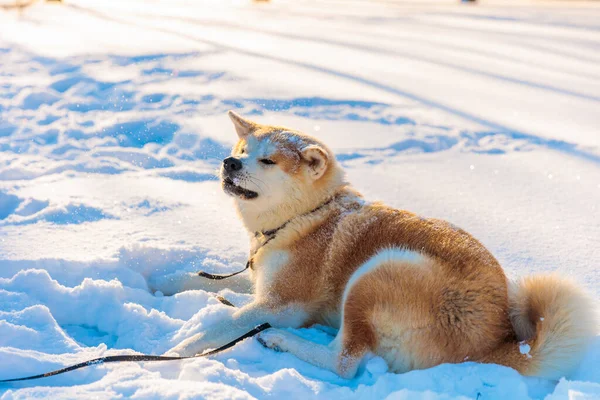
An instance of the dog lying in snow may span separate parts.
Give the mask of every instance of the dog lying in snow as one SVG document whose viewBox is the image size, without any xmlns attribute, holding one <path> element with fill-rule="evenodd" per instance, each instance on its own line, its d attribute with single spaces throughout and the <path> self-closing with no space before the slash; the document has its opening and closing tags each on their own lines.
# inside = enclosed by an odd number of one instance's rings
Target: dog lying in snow
<svg viewBox="0 0 600 400">
<path fill-rule="evenodd" d="M 207 331 L 189 338 L 167 353 L 190 356 L 230 341 L 265 321 L 275 327 L 260 334 L 259 341 L 267 347 L 291 353 L 303 360 L 348 378 L 355 375 L 361 360 L 369 351 L 383 357 L 393 371 L 400 372 L 431 367 L 443 363 L 459 363 L 466 360 L 510 366 L 523 374 L 555 379 L 567 375 L 579 361 L 596 328 L 591 302 L 583 292 L 573 284 L 555 276 L 531 276 L 517 283 L 509 283 L 498 262 L 483 245 L 466 232 L 442 220 L 428 219 L 377 203 L 368 203 L 344 180 L 344 174 L 331 151 L 317 139 L 283 127 L 261 125 L 230 112 L 239 140 L 221 167 L 222 188 L 235 199 L 235 205 L 251 237 L 250 265 L 256 299 Z M 313 343 L 280 328 L 297 328 L 318 323 L 340 329 L 329 346 Z"/>
</svg>

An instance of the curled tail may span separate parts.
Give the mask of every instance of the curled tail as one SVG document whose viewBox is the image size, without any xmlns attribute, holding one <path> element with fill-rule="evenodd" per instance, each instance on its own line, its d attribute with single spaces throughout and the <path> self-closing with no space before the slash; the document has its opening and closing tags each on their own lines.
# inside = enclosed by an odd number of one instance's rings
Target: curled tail
<svg viewBox="0 0 600 400">
<path fill-rule="evenodd" d="M 481 361 L 500 364 L 514 368 L 524 375 L 531 375 L 556 380 L 569 375 L 580 362 L 588 345 L 598 332 L 597 314 L 593 302 L 584 291 L 570 281 L 554 275 L 537 275 L 524 278 L 520 281 L 509 284 L 510 317 L 519 342 L 504 343 Z"/>
</svg>

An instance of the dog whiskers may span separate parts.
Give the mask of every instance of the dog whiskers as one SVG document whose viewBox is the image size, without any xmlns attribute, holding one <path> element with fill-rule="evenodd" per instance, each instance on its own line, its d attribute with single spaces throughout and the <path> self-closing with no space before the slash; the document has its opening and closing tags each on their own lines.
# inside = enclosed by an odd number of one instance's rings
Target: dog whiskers
<svg viewBox="0 0 600 400">
<path fill-rule="evenodd" d="M 266 192 L 266 183 L 258 178 L 250 176 L 248 176 L 247 179 L 252 183 L 256 185 L 261 191 Z M 261 182 L 263 184 L 262 186 L 257 182 Z"/>
</svg>

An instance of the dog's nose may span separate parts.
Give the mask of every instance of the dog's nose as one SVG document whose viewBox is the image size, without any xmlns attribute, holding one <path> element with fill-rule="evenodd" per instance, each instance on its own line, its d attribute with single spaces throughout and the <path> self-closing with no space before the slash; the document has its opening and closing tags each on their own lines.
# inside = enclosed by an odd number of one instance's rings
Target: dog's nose
<svg viewBox="0 0 600 400">
<path fill-rule="evenodd" d="M 229 157 L 225 159 L 224 158 L 223 163 L 224 169 L 228 172 L 233 172 L 238 171 L 242 169 L 242 162 L 238 159 L 234 157 Z"/>
</svg>

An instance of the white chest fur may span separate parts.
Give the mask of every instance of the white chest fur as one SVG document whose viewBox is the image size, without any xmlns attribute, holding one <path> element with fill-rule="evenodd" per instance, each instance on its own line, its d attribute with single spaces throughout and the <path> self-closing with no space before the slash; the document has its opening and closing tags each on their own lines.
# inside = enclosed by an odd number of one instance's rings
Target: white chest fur
<svg viewBox="0 0 600 400">
<path fill-rule="evenodd" d="M 273 250 L 263 249 L 256 254 L 253 259 L 254 265 L 254 278 L 256 295 L 260 296 L 267 293 L 277 278 L 278 273 L 286 266 L 289 260 L 289 252 L 282 250 Z"/>
</svg>

